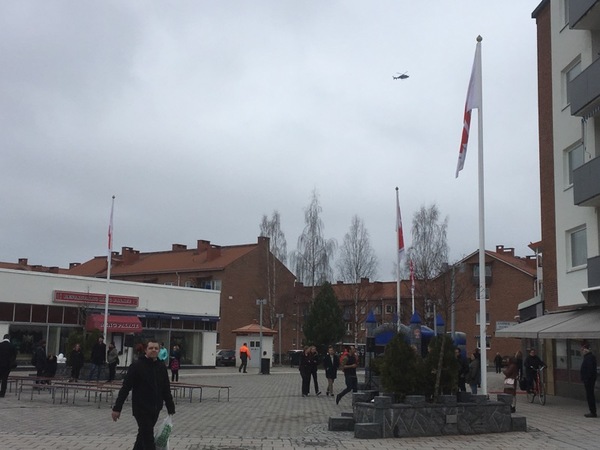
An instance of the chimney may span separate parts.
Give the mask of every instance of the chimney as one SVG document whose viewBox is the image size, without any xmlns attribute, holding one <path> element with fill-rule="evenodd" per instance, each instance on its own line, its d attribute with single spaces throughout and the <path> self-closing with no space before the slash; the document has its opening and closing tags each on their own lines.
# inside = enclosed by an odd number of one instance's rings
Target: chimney
<svg viewBox="0 0 600 450">
<path fill-rule="evenodd" d="M 172 244 L 172 251 L 174 252 L 187 250 L 187 245 L 181 244 Z"/>
<path fill-rule="evenodd" d="M 207 250 L 207 261 L 211 261 L 221 256 L 221 248 L 220 246 L 212 245 L 214 246 L 210 246 Z"/>
<path fill-rule="evenodd" d="M 362 277 L 360 281 L 361 286 L 362 285 L 367 284 L 369 284 L 369 278 L 367 277 Z"/>
<path fill-rule="evenodd" d="M 500 254 L 509 255 L 514 257 L 514 248 L 508 247 L 504 247 L 504 245 L 497 245 L 496 248 L 496 253 Z"/>
<path fill-rule="evenodd" d="M 121 251 L 123 259 L 123 264 L 132 264 L 137 261 L 139 260 L 139 251 L 135 250 L 131 247 L 122 247 L 122 251 Z"/>
<path fill-rule="evenodd" d="M 28 259 L 26 258 L 19 258 L 18 260 L 18 264 L 21 265 L 26 265 L 24 266 L 28 265 Z"/>
<path fill-rule="evenodd" d="M 198 240 L 197 243 L 197 249 L 199 252 L 203 252 L 208 250 L 210 247 L 210 241 L 202 240 Z"/>
<path fill-rule="evenodd" d="M 78 262 L 71 262 L 69 265 L 69 269 L 75 268 L 76 267 L 82 264 Z"/>
<path fill-rule="evenodd" d="M 528 267 L 530 267 L 534 269 L 537 269 L 537 260 L 536 255 L 529 255 L 525 257 L 525 261 Z"/>
</svg>

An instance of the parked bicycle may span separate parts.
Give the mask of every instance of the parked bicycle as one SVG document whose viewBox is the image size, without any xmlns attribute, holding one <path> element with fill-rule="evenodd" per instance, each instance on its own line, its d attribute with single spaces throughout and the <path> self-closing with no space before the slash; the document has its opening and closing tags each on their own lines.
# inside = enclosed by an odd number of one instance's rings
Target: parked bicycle
<svg viewBox="0 0 600 450">
<path fill-rule="evenodd" d="M 530 386 L 527 392 L 527 398 L 530 403 L 534 402 L 536 395 L 541 405 L 545 405 L 546 401 L 546 391 L 543 372 L 546 366 L 542 366 L 536 369 L 532 367 L 530 368 L 535 371 L 535 376 L 533 380 L 533 386 Z"/>
</svg>

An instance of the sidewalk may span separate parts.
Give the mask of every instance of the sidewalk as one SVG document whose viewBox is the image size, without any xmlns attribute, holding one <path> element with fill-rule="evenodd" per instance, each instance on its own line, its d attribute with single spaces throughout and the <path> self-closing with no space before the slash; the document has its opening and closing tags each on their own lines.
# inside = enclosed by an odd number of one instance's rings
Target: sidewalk
<svg viewBox="0 0 600 450">
<path fill-rule="evenodd" d="M 171 450 L 197 450 L 236 449 L 259 450 L 310 449 L 360 449 L 371 448 L 380 450 L 404 448 L 465 450 L 518 448 L 537 449 L 590 449 L 600 447 L 600 419 L 587 419 L 582 416 L 588 410 L 585 402 L 549 396 L 545 407 L 537 403 L 529 404 L 524 394 L 518 395 L 517 414 L 526 416 L 529 431 L 516 433 L 402 439 L 356 440 L 351 432 L 328 432 L 327 425 L 329 416 L 339 416 L 342 411 L 351 411 L 351 395 L 345 396 L 337 406 L 333 397 L 311 395 L 307 398 L 301 398 L 299 374 L 297 368 L 273 367 L 270 375 L 259 375 L 256 369 L 250 369 L 248 374 L 239 374 L 236 368 L 223 368 L 180 372 L 180 381 L 231 386 L 231 401 L 217 401 L 217 390 L 205 390 L 202 402 L 179 399 L 174 420 L 174 430 L 170 445 Z M 126 403 L 121 419 L 115 423 L 110 419 L 110 403 L 103 403 L 99 410 L 94 402 L 79 401 L 75 404 L 53 404 L 46 393 L 17 400 L 15 394 L 7 392 L 7 397 L 0 399 L 0 449 L 23 450 L 93 450 L 131 449 L 135 440 L 136 426 L 131 414 L 130 403 Z M 488 373 L 488 386 L 491 396 L 502 389 L 502 375 Z M 320 389 L 325 392 L 326 382 L 323 370 L 319 372 Z M 336 380 L 335 391 L 339 392 L 343 387 L 343 377 Z"/>
</svg>

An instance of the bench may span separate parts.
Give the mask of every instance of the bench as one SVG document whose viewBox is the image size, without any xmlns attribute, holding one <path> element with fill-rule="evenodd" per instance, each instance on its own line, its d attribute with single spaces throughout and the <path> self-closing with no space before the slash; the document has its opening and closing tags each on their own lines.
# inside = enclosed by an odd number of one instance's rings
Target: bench
<svg viewBox="0 0 600 450">
<path fill-rule="evenodd" d="M 193 391 L 198 389 L 199 393 L 199 402 L 202 402 L 203 389 L 217 389 L 218 393 L 218 400 L 220 403 L 221 395 L 222 390 L 227 392 L 227 401 L 231 400 L 230 399 L 230 386 L 214 385 L 199 384 L 185 383 L 172 383 L 171 387 L 174 392 L 175 399 L 180 393 L 183 398 L 186 394 L 186 390 L 189 390 L 189 400 L 191 404 L 193 400 Z"/>
</svg>

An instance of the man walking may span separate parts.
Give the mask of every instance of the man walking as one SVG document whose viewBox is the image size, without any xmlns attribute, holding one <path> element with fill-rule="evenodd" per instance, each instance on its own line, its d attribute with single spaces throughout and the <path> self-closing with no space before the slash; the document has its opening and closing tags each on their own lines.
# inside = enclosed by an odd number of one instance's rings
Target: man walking
<svg viewBox="0 0 600 450">
<path fill-rule="evenodd" d="M 336 396 L 336 404 L 338 404 L 342 397 L 351 391 L 356 392 L 358 385 L 356 370 L 358 363 L 356 356 L 356 351 L 354 346 L 350 346 L 348 356 L 341 363 L 341 367 L 344 373 L 345 379 L 346 388 L 342 391 Z"/>
<path fill-rule="evenodd" d="M 239 369 L 239 372 L 247 373 L 247 363 L 248 359 L 251 359 L 249 350 L 246 343 L 243 343 L 239 350 L 239 354 L 241 362 Z"/>
<path fill-rule="evenodd" d="M 155 450 L 154 427 L 165 403 L 169 416 L 175 414 L 175 407 L 170 387 L 169 378 L 166 366 L 158 360 L 159 346 L 158 342 L 148 341 L 145 350 L 145 354 L 139 358 L 129 367 L 116 401 L 112 411 L 112 420 L 117 421 L 120 417 L 123 405 L 129 394 L 132 390 L 132 413 L 138 425 L 138 431 L 134 450 Z"/>
<path fill-rule="evenodd" d="M 91 360 L 92 366 L 89 375 L 88 380 L 92 380 L 95 373 L 96 381 L 99 381 L 102 368 L 105 362 L 106 358 L 106 345 L 102 336 L 100 336 L 97 342 L 93 345 L 91 353 Z"/>
<path fill-rule="evenodd" d="M 597 361 L 595 355 L 591 352 L 589 343 L 582 343 L 581 352 L 583 356 L 583 359 L 580 370 L 581 379 L 584 385 L 589 409 L 590 413 L 583 415 L 588 418 L 596 418 L 597 414 L 595 394 L 594 392 L 597 375 Z"/>
<path fill-rule="evenodd" d="M 9 335 L 5 334 L 3 339 L 0 343 L 0 398 L 5 397 L 7 387 L 8 377 L 11 369 L 15 366 L 17 353 L 15 347 L 11 344 Z"/>
</svg>

